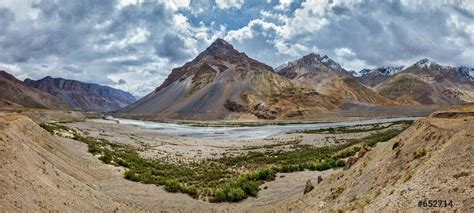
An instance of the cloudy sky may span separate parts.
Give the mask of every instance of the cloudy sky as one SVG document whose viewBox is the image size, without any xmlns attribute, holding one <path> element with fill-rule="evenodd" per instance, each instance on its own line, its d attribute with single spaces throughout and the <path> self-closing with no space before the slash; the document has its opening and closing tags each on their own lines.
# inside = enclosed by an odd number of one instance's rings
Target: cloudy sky
<svg viewBox="0 0 474 213">
<path fill-rule="evenodd" d="M 139 96 L 144 95 L 160 85 L 172 69 L 193 58 L 217 38 L 223 38 L 233 44 L 238 50 L 246 52 L 249 56 L 275 67 L 287 61 L 295 59 L 312 52 L 328 55 L 350 71 L 381 66 L 407 65 L 423 58 L 430 58 L 443 64 L 474 67 L 474 1 L 467 0 L 244 0 L 33 0 L 0 0 L 0 67 L 21 79 L 27 78 L 38 79 L 47 75 L 80 80 L 120 88 Z"/>
</svg>

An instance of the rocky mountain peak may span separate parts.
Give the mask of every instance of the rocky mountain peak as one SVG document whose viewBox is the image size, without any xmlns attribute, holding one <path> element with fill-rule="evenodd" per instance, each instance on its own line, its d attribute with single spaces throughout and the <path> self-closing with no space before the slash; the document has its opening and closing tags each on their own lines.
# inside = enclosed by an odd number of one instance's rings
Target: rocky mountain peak
<svg viewBox="0 0 474 213">
<path fill-rule="evenodd" d="M 411 66 L 413 67 L 423 69 L 435 69 L 440 70 L 444 68 L 446 68 L 445 67 L 438 64 L 434 61 L 430 59 L 426 58 L 421 60 L 420 60 L 416 62 L 416 63 Z"/>
<path fill-rule="evenodd" d="M 214 56 L 219 57 L 224 55 L 226 56 L 239 55 L 240 53 L 236 50 L 234 48 L 231 44 L 224 40 L 220 38 L 218 38 L 203 52 L 199 55 L 202 56 L 197 58 L 201 58 L 203 56 Z"/>
<path fill-rule="evenodd" d="M 228 48 L 233 49 L 233 46 L 228 42 L 221 38 L 217 38 L 209 47 L 211 48 L 213 47 L 224 48 Z"/>
<path fill-rule="evenodd" d="M 318 54 L 314 53 L 309 53 L 311 54 L 306 55 L 301 58 L 294 61 L 289 62 L 285 64 L 281 65 L 276 68 L 276 71 L 280 71 L 298 64 L 303 67 L 319 66 L 323 66 L 333 70 L 340 71 L 344 71 L 344 69 L 336 62 L 328 56 L 326 55 L 322 56 Z"/>
<path fill-rule="evenodd" d="M 392 66 L 381 66 L 383 67 L 379 67 L 372 69 L 364 69 L 360 71 L 359 72 L 360 75 L 363 76 L 374 74 L 383 75 L 388 76 L 397 74 L 402 71 L 404 70 L 404 66 L 390 67 Z"/>
</svg>

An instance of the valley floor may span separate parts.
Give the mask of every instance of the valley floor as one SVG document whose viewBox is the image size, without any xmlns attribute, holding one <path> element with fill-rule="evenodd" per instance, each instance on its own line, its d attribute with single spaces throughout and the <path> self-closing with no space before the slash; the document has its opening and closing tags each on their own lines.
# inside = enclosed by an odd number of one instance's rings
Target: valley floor
<svg viewBox="0 0 474 213">
<path fill-rule="evenodd" d="M 363 140 L 375 134 L 391 130 L 402 130 L 405 124 L 377 125 L 278 135 L 267 139 L 251 140 L 218 141 L 183 137 L 173 137 L 135 126 L 117 124 L 112 121 L 88 119 L 71 111 L 62 113 L 43 111 L 29 114 L 12 112 L 0 113 L 0 186 L 0 210 L 5 211 L 132 211 L 207 212 L 255 212 L 270 211 L 285 212 L 289 211 L 308 212 L 364 209 L 369 212 L 383 210 L 423 210 L 415 205 L 418 199 L 449 199 L 455 201 L 453 209 L 464 210 L 474 207 L 472 198 L 473 188 L 474 115 L 458 112 L 474 112 L 474 106 L 464 106 L 441 111 L 433 117 L 419 120 L 400 135 L 369 150 L 366 155 L 356 154 L 357 162 L 347 170 L 340 168 L 321 171 L 303 171 L 288 173 L 277 172 L 274 181 L 267 181 L 261 185 L 257 196 L 248 198 L 236 203 L 215 203 L 193 198 L 186 194 L 166 192 L 165 187 L 131 181 L 124 178 L 125 168 L 104 163 L 91 153 L 87 144 L 69 138 L 63 133 L 52 135 L 34 122 L 30 117 L 39 122 L 51 120 L 69 120 L 61 125 L 77 130 L 82 135 L 93 138 L 134 147 L 144 159 L 159 159 L 175 164 L 212 159 L 230 159 L 255 153 L 276 153 L 293 151 L 303 147 L 319 147 L 344 144 L 349 141 Z M 311 179 L 316 189 L 303 196 L 303 190 L 307 179 Z M 318 175 L 323 178 L 322 184 L 317 184 Z"/>
</svg>

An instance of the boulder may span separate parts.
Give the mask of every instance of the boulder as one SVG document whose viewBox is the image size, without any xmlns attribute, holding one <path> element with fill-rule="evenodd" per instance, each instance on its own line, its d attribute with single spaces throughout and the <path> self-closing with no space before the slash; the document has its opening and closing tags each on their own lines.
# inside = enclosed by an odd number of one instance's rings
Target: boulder
<svg viewBox="0 0 474 213">
<path fill-rule="evenodd" d="M 310 179 L 309 179 L 306 181 L 306 185 L 304 190 L 304 194 L 308 194 L 307 193 L 314 189 L 314 187 Z"/>
<path fill-rule="evenodd" d="M 350 169 L 352 166 L 353 165 L 357 162 L 358 158 L 359 157 L 349 157 L 347 160 L 346 164 L 345 169 Z"/>
<path fill-rule="evenodd" d="M 318 176 L 317 180 L 317 184 L 321 183 L 323 179 L 321 176 Z"/>
</svg>

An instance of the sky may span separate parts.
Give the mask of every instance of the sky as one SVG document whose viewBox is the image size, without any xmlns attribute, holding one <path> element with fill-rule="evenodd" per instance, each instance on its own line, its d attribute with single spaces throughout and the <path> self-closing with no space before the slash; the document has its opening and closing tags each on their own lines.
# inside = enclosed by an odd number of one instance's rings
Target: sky
<svg viewBox="0 0 474 213">
<path fill-rule="evenodd" d="M 474 1 L 468 0 L 271 0 L 84 0 L 77 1 L 64 0 L 0 0 L 0 69 L 5 70 L 22 80 L 26 78 L 39 79 L 47 76 L 60 77 L 105 85 L 125 90 L 139 97 L 146 95 L 161 84 L 173 68 L 181 66 L 195 57 L 217 38 L 223 38 L 251 57 L 274 67 L 313 52 L 331 57 L 347 70 L 358 70 L 383 66 L 409 65 L 423 58 L 429 58 L 446 65 L 474 67 Z"/>
</svg>

